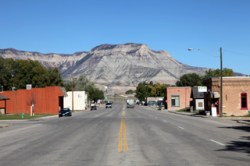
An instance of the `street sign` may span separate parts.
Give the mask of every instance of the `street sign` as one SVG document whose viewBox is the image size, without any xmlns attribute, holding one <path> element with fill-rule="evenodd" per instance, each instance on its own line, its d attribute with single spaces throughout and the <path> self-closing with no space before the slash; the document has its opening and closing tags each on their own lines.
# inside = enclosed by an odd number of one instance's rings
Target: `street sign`
<svg viewBox="0 0 250 166">
<path fill-rule="evenodd" d="M 198 86 L 198 92 L 207 92 L 207 87 L 205 86 Z"/>
</svg>

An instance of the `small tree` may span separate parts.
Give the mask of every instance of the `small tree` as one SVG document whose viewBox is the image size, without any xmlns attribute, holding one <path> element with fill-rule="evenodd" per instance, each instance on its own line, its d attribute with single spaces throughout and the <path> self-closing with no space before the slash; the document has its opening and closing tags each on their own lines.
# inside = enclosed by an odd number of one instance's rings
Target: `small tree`
<svg viewBox="0 0 250 166">
<path fill-rule="evenodd" d="M 84 76 L 80 76 L 79 78 L 74 79 L 74 78 L 64 83 L 64 88 L 65 86 L 66 91 L 72 91 L 72 88 L 74 88 L 74 90 L 86 91 L 87 95 L 88 93 L 88 98 L 89 100 L 93 100 L 95 101 L 99 99 L 104 99 L 104 92 L 100 90 L 96 87 L 95 87 L 94 83 L 93 83 L 90 81 Z"/>
<path fill-rule="evenodd" d="M 147 88 L 145 82 L 143 83 L 139 83 L 137 87 L 136 88 L 136 93 L 135 97 L 139 99 L 141 101 L 145 101 L 147 96 L 148 96 L 148 93 Z"/>
<path fill-rule="evenodd" d="M 180 77 L 180 80 L 176 82 L 176 86 L 192 86 L 190 87 L 197 86 L 201 86 L 202 84 L 202 79 L 198 74 L 194 73 L 190 73 L 188 74 L 184 74 L 184 75 Z"/>
<path fill-rule="evenodd" d="M 203 85 L 207 85 L 207 83 L 206 83 L 209 78 L 214 77 L 219 77 L 221 76 L 221 72 L 220 69 L 216 69 L 214 70 L 210 69 L 208 70 L 207 70 L 205 74 L 202 78 L 202 83 Z M 222 76 L 234 76 L 234 72 L 233 70 L 228 68 L 224 68 L 222 71 Z"/>
<path fill-rule="evenodd" d="M 150 83 L 142 82 L 141 84 L 140 82 L 136 88 L 136 97 L 141 101 L 146 101 L 146 98 L 149 97 L 164 97 L 166 92 L 166 87 L 170 85 L 165 84 L 161 84 L 159 83 L 153 84 L 151 81 Z"/>
<path fill-rule="evenodd" d="M 129 89 L 131 90 L 126 91 L 125 94 L 132 94 L 136 91 Z"/>
</svg>

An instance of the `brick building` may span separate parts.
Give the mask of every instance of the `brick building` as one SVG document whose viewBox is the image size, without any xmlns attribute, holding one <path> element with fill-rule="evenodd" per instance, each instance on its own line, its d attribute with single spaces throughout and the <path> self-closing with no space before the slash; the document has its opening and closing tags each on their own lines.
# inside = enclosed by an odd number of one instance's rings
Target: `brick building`
<svg viewBox="0 0 250 166">
<path fill-rule="evenodd" d="M 2 95 L 9 99 L 7 100 L 0 100 L 0 108 L 5 108 L 5 113 L 8 114 L 19 114 L 23 113 L 25 114 L 29 114 L 32 112 L 36 114 L 58 114 L 59 108 L 63 108 L 63 101 L 64 93 L 61 87 L 55 86 L 50 86 L 52 87 L 40 88 L 33 88 L 29 90 L 23 89 L 18 90 L 14 91 L 7 91 L 1 92 L 1 96 Z"/>
<path fill-rule="evenodd" d="M 166 92 L 166 97 L 167 109 L 170 110 L 179 110 L 190 107 L 191 95 L 191 87 L 167 87 Z"/>
<path fill-rule="evenodd" d="M 223 105 L 223 114 L 227 116 L 242 116 L 250 114 L 248 113 L 250 104 L 249 98 L 250 90 L 250 77 L 223 77 L 223 87 L 222 91 L 223 91 L 222 97 Z M 208 88 L 213 94 L 212 105 L 213 106 L 217 108 L 217 113 L 220 114 L 221 112 L 219 104 L 221 96 L 217 96 L 220 94 L 220 78 L 215 78 L 211 78 Z"/>
</svg>

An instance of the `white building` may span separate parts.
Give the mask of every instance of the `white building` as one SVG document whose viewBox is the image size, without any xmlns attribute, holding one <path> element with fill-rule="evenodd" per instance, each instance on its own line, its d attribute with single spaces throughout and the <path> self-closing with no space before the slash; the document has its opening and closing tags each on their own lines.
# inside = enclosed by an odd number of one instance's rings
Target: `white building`
<svg viewBox="0 0 250 166">
<path fill-rule="evenodd" d="M 64 97 L 64 108 L 70 108 L 72 110 L 86 110 L 87 106 L 87 93 L 86 95 L 85 91 L 73 91 L 74 92 L 70 91 L 68 91 L 67 94 L 68 95 Z M 72 101 L 73 101 L 73 105 L 72 105 Z M 72 109 L 72 107 L 73 106 L 74 109 Z M 72 98 L 72 94 L 73 94 L 73 96 Z"/>
</svg>

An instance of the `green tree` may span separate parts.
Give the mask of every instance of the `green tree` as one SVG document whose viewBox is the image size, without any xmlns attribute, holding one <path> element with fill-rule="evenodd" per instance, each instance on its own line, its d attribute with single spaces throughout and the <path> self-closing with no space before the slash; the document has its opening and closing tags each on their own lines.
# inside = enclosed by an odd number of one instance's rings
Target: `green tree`
<svg viewBox="0 0 250 166">
<path fill-rule="evenodd" d="M 81 75 L 78 80 L 78 82 L 77 86 L 79 90 L 85 90 L 85 91 L 91 87 L 95 86 L 94 85 L 94 83 L 87 79 L 86 76 Z"/>
<path fill-rule="evenodd" d="M 47 69 L 38 62 L 33 62 L 35 61 L 31 62 L 30 67 L 31 68 L 30 71 L 31 71 L 30 73 L 32 78 L 31 79 L 31 83 L 33 87 L 43 87 L 48 86 L 51 84 L 47 84 L 47 71 L 48 73 Z"/>
<path fill-rule="evenodd" d="M 216 70 L 210 69 L 206 71 L 204 76 L 202 77 L 202 81 L 203 85 L 207 85 L 207 82 L 209 78 L 215 77 L 219 77 L 221 76 L 221 72 L 220 69 L 214 69 Z M 222 76 L 234 76 L 234 72 L 233 70 L 228 68 L 224 68 L 222 71 Z"/>
<path fill-rule="evenodd" d="M 72 91 L 72 87 L 75 90 L 86 91 L 86 92 L 88 95 L 88 99 L 91 100 L 97 101 L 99 99 L 104 99 L 104 92 L 99 89 L 96 87 L 95 87 L 94 83 L 90 81 L 84 76 L 80 76 L 79 78 L 74 78 L 70 80 L 66 81 L 65 80 L 64 86 L 67 92 L 68 91 Z"/>
<path fill-rule="evenodd" d="M 131 90 L 126 91 L 125 94 L 132 94 L 136 91 L 129 89 Z"/>
<path fill-rule="evenodd" d="M 17 88 L 18 89 L 22 88 L 22 89 L 26 87 L 26 84 L 32 84 L 33 87 L 42 87 L 56 85 L 60 85 L 62 84 L 62 80 L 58 69 L 55 68 L 49 69 L 46 68 L 37 61 L 27 60 L 20 60 L 6 59 L 0 58 L 0 74 L 1 72 L 0 84 L 5 87 L 4 88 L 5 90 L 9 90 L 13 87 Z"/>
<path fill-rule="evenodd" d="M 14 60 L 12 59 L 6 59 L 0 58 L 0 72 L 1 74 L 0 81 L 1 87 L 2 85 L 5 90 L 6 90 L 11 88 L 12 82 L 12 73 L 11 75 L 12 71 L 12 63 L 14 63 Z"/>
<path fill-rule="evenodd" d="M 166 88 L 170 85 L 157 83 L 155 86 L 156 88 L 158 98 L 159 97 L 165 97 L 166 92 Z"/>
<path fill-rule="evenodd" d="M 63 85 L 63 80 L 62 82 L 60 71 L 59 72 L 58 68 L 49 68 L 47 74 L 47 84 L 51 86 L 56 86 L 61 85 L 59 86 Z"/>
<path fill-rule="evenodd" d="M 164 97 L 166 93 L 166 87 L 170 85 L 165 84 L 161 84 L 159 83 L 153 84 L 153 82 L 148 83 L 144 82 L 141 83 L 140 82 L 136 88 L 136 93 L 135 97 L 136 97 L 141 101 L 146 101 L 146 98 L 149 97 Z"/>
<path fill-rule="evenodd" d="M 216 69 L 214 70 L 210 69 L 206 71 L 205 76 L 206 78 L 215 77 L 220 77 L 221 76 L 221 72 L 220 69 Z M 233 70 L 228 68 L 224 68 L 222 71 L 222 76 L 234 76 L 234 71 Z"/>
<path fill-rule="evenodd" d="M 202 84 L 202 79 L 198 74 L 194 73 L 190 73 L 188 74 L 184 74 L 184 75 L 180 77 L 180 80 L 176 82 L 176 86 L 192 86 L 190 87 L 197 86 L 201 86 Z"/>
<path fill-rule="evenodd" d="M 141 101 L 146 101 L 146 97 L 148 97 L 148 94 L 147 85 L 144 81 L 143 83 L 139 83 L 137 87 L 136 88 L 136 93 L 135 97 L 137 98 Z"/>
<path fill-rule="evenodd" d="M 94 87 L 94 83 L 87 79 L 85 76 L 82 75 L 78 78 L 72 78 L 69 80 L 64 82 L 64 86 L 67 91 L 72 91 L 72 88 L 74 88 L 74 90 L 84 91 L 88 91 L 88 89 L 92 89 L 90 88 Z"/>
</svg>

